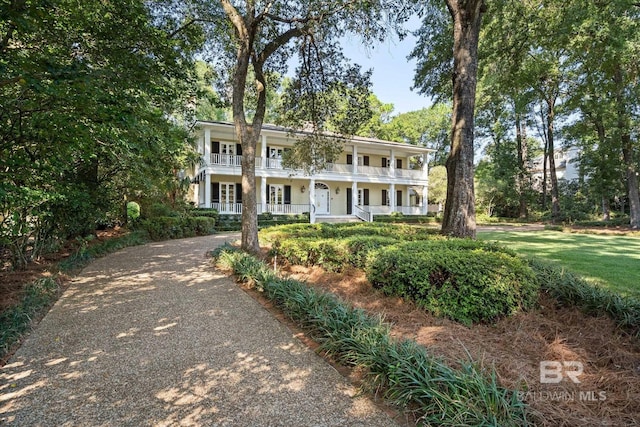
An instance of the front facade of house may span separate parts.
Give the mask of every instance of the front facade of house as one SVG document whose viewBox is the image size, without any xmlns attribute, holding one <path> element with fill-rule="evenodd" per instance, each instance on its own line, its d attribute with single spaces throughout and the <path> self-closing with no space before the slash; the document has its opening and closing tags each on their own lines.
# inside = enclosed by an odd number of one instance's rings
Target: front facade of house
<svg viewBox="0 0 640 427">
<path fill-rule="evenodd" d="M 309 213 L 311 223 L 330 217 L 352 217 L 371 222 L 373 215 L 400 212 L 406 215 L 427 214 L 427 192 L 428 176 L 426 157 L 432 150 L 407 144 L 357 137 L 344 142 L 344 150 L 336 161 L 323 170 L 310 176 L 300 170 L 284 169 L 282 165 L 282 154 L 295 143 L 296 137 L 282 128 L 271 125 L 264 125 L 256 151 L 256 178 L 258 213 L 269 212 L 276 214 L 296 214 Z M 201 163 L 194 172 L 194 203 L 200 207 L 214 208 L 222 214 L 240 214 L 242 210 L 241 169 L 241 148 L 235 136 L 233 123 L 200 121 L 196 123 L 198 130 L 198 150 L 202 157 Z"/>
</svg>

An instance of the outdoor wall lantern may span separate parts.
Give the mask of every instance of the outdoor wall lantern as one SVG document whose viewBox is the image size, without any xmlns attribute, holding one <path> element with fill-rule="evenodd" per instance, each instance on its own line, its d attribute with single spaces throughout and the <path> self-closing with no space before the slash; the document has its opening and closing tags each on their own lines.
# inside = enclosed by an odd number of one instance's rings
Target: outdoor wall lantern
<svg viewBox="0 0 640 427">
<path fill-rule="evenodd" d="M 340 193 L 340 188 L 338 187 L 337 186 L 335 191 L 336 195 Z"/>
<path fill-rule="evenodd" d="M 303 184 L 300 188 L 301 193 L 304 193 L 306 189 L 304 185 Z"/>
</svg>

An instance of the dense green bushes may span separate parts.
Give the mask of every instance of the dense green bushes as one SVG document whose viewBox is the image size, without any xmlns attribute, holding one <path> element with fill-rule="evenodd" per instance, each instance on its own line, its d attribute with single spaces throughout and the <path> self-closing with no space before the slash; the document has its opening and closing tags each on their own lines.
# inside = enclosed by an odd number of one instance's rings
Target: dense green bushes
<svg viewBox="0 0 640 427">
<path fill-rule="evenodd" d="M 290 317 L 307 330 L 314 340 L 320 344 L 320 349 L 344 364 L 365 369 L 367 384 L 393 404 L 415 411 L 424 425 L 442 425 L 447 426 L 480 425 L 518 426 L 527 424 L 525 406 L 518 398 L 517 394 L 498 385 L 495 374 L 488 375 L 472 363 L 463 361 L 461 370 L 454 370 L 438 359 L 428 354 L 425 348 L 410 340 L 398 341 L 390 337 L 389 328 L 380 318 L 367 315 L 363 310 L 347 306 L 332 295 L 319 292 L 297 281 L 279 278 L 262 262 L 246 254 L 222 247 L 214 253 L 220 265 L 230 268 L 243 282 L 251 282 Z"/>
<path fill-rule="evenodd" d="M 45 277 L 29 284 L 25 287 L 21 301 L 16 305 L 7 308 L 0 312 L 0 360 L 7 356 L 13 347 L 29 329 L 33 319 L 44 313 L 47 308 L 56 301 L 59 291 L 59 286 L 55 279 L 50 277 Z"/>
<path fill-rule="evenodd" d="M 144 219 L 139 222 L 139 227 L 147 231 L 151 240 L 161 240 L 208 235 L 215 232 L 216 219 L 209 217 L 156 217 L 148 219 Z"/>
<path fill-rule="evenodd" d="M 271 253 L 293 264 L 309 266 L 318 265 L 329 271 L 339 271 L 348 266 L 365 269 L 370 282 L 386 294 L 409 298 L 428 311 L 467 324 L 484 321 L 490 321 L 530 307 L 536 302 L 538 289 L 532 270 L 512 252 L 495 244 L 469 240 L 443 238 L 427 229 L 402 225 L 378 224 L 316 224 L 307 226 L 293 225 L 274 228 L 261 232 L 261 238 L 272 246 Z"/>
<path fill-rule="evenodd" d="M 616 322 L 618 326 L 625 329 L 638 338 L 640 338 L 640 301 L 634 298 L 622 297 L 606 289 L 598 287 L 589 283 L 582 278 L 550 262 L 531 258 L 529 264 L 535 273 L 542 290 L 550 295 L 560 304 L 566 306 L 576 306 L 586 313 L 593 315 L 608 315 Z"/>
<path fill-rule="evenodd" d="M 532 307 L 537 299 L 538 288 L 532 270 L 520 259 L 490 246 L 485 249 L 480 242 L 470 241 L 440 241 L 438 242 L 418 242 L 399 244 L 382 249 L 371 254 L 366 268 L 368 279 L 374 287 L 380 288 L 385 294 L 399 296 L 413 300 L 421 307 L 439 316 L 447 317 L 466 324 L 493 320 L 500 317 L 513 314 L 520 310 Z"/>
</svg>

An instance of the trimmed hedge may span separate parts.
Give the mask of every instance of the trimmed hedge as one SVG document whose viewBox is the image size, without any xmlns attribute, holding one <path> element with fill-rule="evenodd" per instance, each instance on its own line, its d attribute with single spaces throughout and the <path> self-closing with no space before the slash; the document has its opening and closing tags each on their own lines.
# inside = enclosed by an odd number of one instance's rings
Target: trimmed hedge
<svg viewBox="0 0 640 427">
<path fill-rule="evenodd" d="M 373 390 L 380 393 L 389 402 L 418 414 L 423 425 L 456 426 L 466 425 L 481 426 L 524 426 L 528 424 L 525 404 L 518 398 L 518 394 L 499 385 L 494 372 L 485 372 L 473 363 L 463 361 L 461 370 L 452 369 L 439 359 L 427 353 L 425 348 L 410 340 L 399 341 L 392 338 L 389 326 L 379 317 L 372 317 L 361 309 L 350 307 L 330 294 L 319 292 L 298 281 L 279 278 L 264 263 L 249 255 L 226 247 L 213 252 L 218 264 L 230 269 L 244 282 L 250 281 L 291 318 L 307 330 L 311 337 L 320 344 L 320 349 L 346 365 L 362 368 L 366 372 L 365 383 Z"/>
<path fill-rule="evenodd" d="M 145 219 L 139 222 L 139 227 L 146 230 L 152 240 L 164 240 L 209 235 L 215 233 L 216 218 L 207 217 L 157 217 L 150 219 Z"/>
<path fill-rule="evenodd" d="M 444 316 L 468 325 L 477 322 L 490 322 L 500 317 L 513 314 L 520 310 L 532 307 L 536 302 L 539 288 L 532 270 L 525 262 L 509 253 L 501 251 L 497 246 L 469 240 L 447 240 L 449 241 L 404 243 L 381 249 L 370 254 L 366 267 L 367 277 L 374 287 L 380 288 L 386 295 L 395 295 L 413 300 L 421 307 L 438 316 Z"/>
</svg>

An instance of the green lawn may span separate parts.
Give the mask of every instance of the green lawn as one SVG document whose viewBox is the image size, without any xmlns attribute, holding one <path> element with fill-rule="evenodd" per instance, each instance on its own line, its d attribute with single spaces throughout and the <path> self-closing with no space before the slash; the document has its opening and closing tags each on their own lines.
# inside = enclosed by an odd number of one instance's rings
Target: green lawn
<svg viewBox="0 0 640 427">
<path fill-rule="evenodd" d="M 478 239 L 493 241 L 497 241 L 523 255 L 531 255 L 554 261 L 589 280 L 598 282 L 610 289 L 621 294 L 640 298 L 640 238 L 611 235 L 572 234 L 553 231 L 521 232 L 510 232 L 492 231 L 490 232 L 478 232 Z"/>
</svg>

